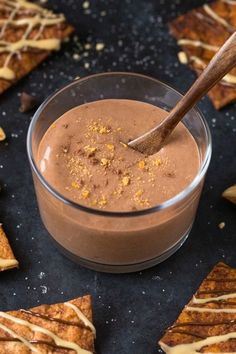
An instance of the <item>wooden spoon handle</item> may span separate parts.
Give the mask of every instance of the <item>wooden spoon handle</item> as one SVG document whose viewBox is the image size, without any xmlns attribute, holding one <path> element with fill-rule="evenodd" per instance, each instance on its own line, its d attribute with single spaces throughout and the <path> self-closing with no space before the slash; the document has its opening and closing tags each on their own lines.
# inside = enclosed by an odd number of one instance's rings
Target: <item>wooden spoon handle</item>
<svg viewBox="0 0 236 354">
<path fill-rule="evenodd" d="M 177 104 L 170 113 L 165 123 L 170 124 L 173 130 L 173 126 L 177 125 L 184 116 L 195 104 L 206 93 L 230 71 L 236 64 L 236 32 L 234 32 L 225 43 L 212 59 L 208 65 L 201 74 L 185 95 Z"/>
<path fill-rule="evenodd" d="M 156 127 L 150 131 L 128 143 L 129 146 L 143 153 L 150 155 L 155 153 L 160 150 L 175 127 L 185 115 L 200 99 L 208 91 L 228 73 L 236 64 L 236 33 L 235 31 L 215 55 L 208 65 L 206 66 L 204 70 L 185 95 L 180 100 L 163 121 Z"/>
</svg>

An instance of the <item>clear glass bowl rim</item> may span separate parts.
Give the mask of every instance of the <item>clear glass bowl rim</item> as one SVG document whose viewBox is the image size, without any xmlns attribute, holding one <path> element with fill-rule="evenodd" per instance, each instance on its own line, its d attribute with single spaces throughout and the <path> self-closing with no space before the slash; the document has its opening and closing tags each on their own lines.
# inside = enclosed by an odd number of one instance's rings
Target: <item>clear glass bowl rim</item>
<svg viewBox="0 0 236 354">
<path fill-rule="evenodd" d="M 91 79 L 108 76 L 132 76 L 149 80 L 151 80 L 165 87 L 166 89 L 176 93 L 181 96 L 184 96 L 179 92 L 165 83 L 157 79 L 150 76 L 132 72 L 124 72 L 109 72 L 94 74 L 75 80 L 59 89 L 49 96 L 39 107 L 35 113 L 28 128 L 27 139 L 27 152 L 30 165 L 37 177 L 45 188 L 56 198 L 62 202 L 72 207 L 88 213 L 109 217 L 136 217 L 141 215 L 145 215 L 158 212 L 171 206 L 178 203 L 190 194 L 203 178 L 206 172 L 210 162 L 212 151 L 212 142 L 211 133 L 207 122 L 199 109 L 195 106 L 192 110 L 199 116 L 206 131 L 207 139 L 207 148 L 205 156 L 202 162 L 198 173 L 192 182 L 182 191 L 172 198 L 161 204 L 145 209 L 134 211 L 125 211 L 121 212 L 117 211 L 108 211 L 92 208 L 79 204 L 68 199 L 58 192 L 47 182 L 38 169 L 33 156 L 32 145 L 32 135 L 37 121 L 46 105 L 57 95 L 63 91 L 71 88 L 78 83 L 86 81 Z"/>
</svg>

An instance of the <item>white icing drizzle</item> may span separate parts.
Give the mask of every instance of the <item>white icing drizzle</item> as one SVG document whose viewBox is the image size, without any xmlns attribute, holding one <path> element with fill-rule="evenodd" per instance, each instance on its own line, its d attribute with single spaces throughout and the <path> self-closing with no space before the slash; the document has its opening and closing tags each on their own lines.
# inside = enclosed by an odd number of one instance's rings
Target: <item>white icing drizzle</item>
<svg viewBox="0 0 236 354">
<path fill-rule="evenodd" d="M 185 309 L 187 311 L 203 313 L 207 312 L 210 313 L 222 313 L 235 314 L 236 312 L 236 308 L 229 308 L 215 309 L 203 307 L 196 307 L 186 306 Z"/>
<path fill-rule="evenodd" d="M 190 60 L 196 63 L 197 65 L 201 66 L 202 69 L 204 69 L 207 65 L 203 60 L 196 56 L 192 56 L 191 55 Z"/>
<path fill-rule="evenodd" d="M 47 329 L 31 323 L 27 321 L 11 315 L 7 313 L 3 312 L 0 311 L 0 317 L 2 317 L 6 319 L 29 328 L 33 331 L 42 333 L 48 336 L 53 339 L 56 345 L 69 349 L 73 350 L 78 354 L 91 354 L 93 353 L 84 349 L 83 349 L 78 345 L 76 343 L 65 340 L 59 337 L 55 334 Z"/>
<path fill-rule="evenodd" d="M 4 4 L 0 8 L 5 9 L 11 12 L 8 17 L 8 18 L 0 20 L 0 26 L 2 26 L 0 33 L 0 39 L 3 38 L 8 25 L 13 25 L 18 27 L 23 26 L 27 26 L 21 39 L 15 42 L 8 42 L 4 40 L 0 40 L 0 53 L 8 53 L 5 61 L 3 67 L 0 67 L 0 78 L 11 81 L 15 79 L 16 75 L 14 71 L 9 66 L 10 60 L 15 55 L 19 55 L 26 48 L 35 48 L 48 51 L 59 49 L 61 41 L 55 38 L 45 39 L 39 39 L 45 27 L 62 23 L 65 19 L 63 15 L 59 15 L 55 16 L 52 12 L 26 0 L 0 0 L 0 4 Z M 34 16 L 15 19 L 15 16 L 25 9 L 28 11 L 33 11 Z M 34 37 L 35 38 L 27 39 L 31 32 L 38 25 L 39 29 Z"/>
<path fill-rule="evenodd" d="M 23 39 L 13 43 L 7 43 L 3 41 L 0 41 L 0 53 L 6 52 L 14 53 L 26 47 L 48 50 L 57 49 L 59 48 L 60 42 L 58 39 L 43 39 L 37 40 Z"/>
<path fill-rule="evenodd" d="M 223 342 L 225 342 L 231 339 L 236 339 L 236 332 L 232 332 L 227 334 L 216 336 L 207 337 L 206 339 L 191 343 L 187 344 L 182 344 L 171 347 L 162 342 L 159 343 L 162 349 L 168 354 L 199 354 L 199 350 L 206 346 L 217 344 Z M 214 353 L 207 352 L 208 353 L 204 352 L 206 354 L 213 354 Z M 234 353 L 226 353 L 229 354 L 235 354 L 236 352 L 232 352 Z"/>
<path fill-rule="evenodd" d="M 94 326 L 87 318 L 78 307 L 71 303 L 67 302 L 63 304 L 68 307 L 69 307 L 74 310 L 74 311 L 77 315 L 80 320 L 82 320 L 82 321 L 85 325 L 85 326 L 90 328 L 95 337 L 96 337 L 96 330 Z"/>
<path fill-rule="evenodd" d="M 201 41 L 197 40 L 184 39 L 180 39 L 178 42 L 178 43 L 180 46 L 184 45 L 197 47 L 201 47 L 201 48 L 216 52 L 220 49 L 220 47 L 212 45 L 210 45 Z"/>
<path fill-rule="evenodd" d="M 222 78 L 222 82 L 225 82 L 231 84 L 236 84 L 236 76 L 231 74 L 227 74 Z M 192 61 L 196 63 L 197 65 L 201 66 L 202 70 L 203 69 L 208 65 L 205 62 L 196 56 L 191 56 L 190 59 L 190 61 Z"/>
<path fill-rule="evenodd" d="M 192 343 L 185 344 L 181 344 L 171 347 L 162 342 L 159 343 L 164 352 L 168 354 L 199 354 L 199 351 L 204 347 L 213 345 L 228 341 L 232 339 L 236 339 L 236 332 L 231 332 L 226 334 L 222 335 L 208 337 L 202 340 L 197 341 Z M 219 313 L 223 313 L 236 314 L 236 308 L 231 308 L 215 309 L 203 307 L 198 307 L 186 306 L 185 309 L 187 311 L 200 312 Z M 218 301 L 225 300 L 233 298 L 236 298 L 236 293 L 229 294 L 216 297 L 211 297 L 203 299 L 193 297 L 193 303 L 198 304 L 202 304 L 207 303 L 213 301 Z M 203 352 L 206 354 L 221 354 L 214 352 Z M 227 352 L 227 354 L 236 354 L 236 352 Z"/>
<path fill-rule="evenodd" d="M 207 14 L 204 14 L 196 10 L 194 13 L 194 15 L 202 21 L 204 21 L 204 20 L 208 22 L 210 21 L 208 20 L 210 20 L 212 24 L 212 20 L 214 19 L 210 18 L 209 17 Z"/>
<path fill-rule="evenodd" d="M 0 328 L 11 335 L 13 338 L 17 338 L 18 339 L 33 352 L 40 354 L 41 354 L 41 351 L 40 351 L 34 347 L 31 343 L 21 336 L 19 335 L 15 332 L 4 325 L 2 324 L 0 324 Z"/>
<path fill-rule="evenodd" d="M 38 25 L 49 26 L 54 25 L 60 23 L 64 21 L 64 16 L 61 16 L 57 18 L 42 18 L 38 15 L 37 15 L 33 17 L 23 18 L 17 20 L 13 20 L 9 18 L 7 21 L 4 19 L 0 19 L 0 25 L 4 25 L 9 24 L 16 26 L 24 26 L 30 24 L 33 26 L 31 27 L 35 27 Z"/>
<path fill-rule="evenodd" d="M 13 80 L 15 76 L 15 73 L 10 69 L 6 67 L 2 67 L 4 68 L 0 68 L 0 78 L 2 78 L 6 80 Z"/>
<path fill-rule="evenodd" d="M 220 301 L 225 300 L 232 299 L 236 298 L 236 293 L 234 293 L 230 294 L 223 295 L 216 297 L 203 298 L 199 299 L 201 298 L 196 298 L 194 295 L 193 299 L 193 303 L 196 304 L 203 304 L 208 303 L 214 301 Z M 236 303 L 235 304 L 236 306 Z"/>
<path fill-rule="evenodd" d="M 220 16 L 207 4 L 203 5 L 203 7 L 205 12 L 217 22 L 219 23 L 228 29 L 228 30 L 233 31 L 236 29 L 232 26 L 224 19 Z"/>
<path fill-rule="evenodd" d="M 16 266 L 18 265 L 18 261 L 15 259 L 8 259 L 0 258 L 0 269 L 3 268 L 7 268 L 12 266 Z"/>
<path fill-rule="evenodd" d="M 8 24 L 8 23 L 12 23 L 11 22 L 18 10 L 18 8 L 15 8 L 11 13 L 8 19 L 2 20 L 3 22 L 0 23 L 3 24 L 0 34 L 0 38 L 2 37 L 5 31 Z"/>
<path fill-rule="evenodd" d="M 2 2 L 6 2 L 9 7 L 15 7 L 17 6 L 16 2 L 22 7 L 26 9 L 36 10 L 40 12 L 46 11 L 43 8 L 38 5 L 31 2 L 29 2 L 26 0 L 6 0 Z"/>
<path fill-rule="evenodd" d="M 189 63 L 188 62 L 188 58 L 185 52 L 181 51 L 179 52 L 178 53 L 178 58 L 180 62 L 180 63 L 185 64 Z"/>
</svg>

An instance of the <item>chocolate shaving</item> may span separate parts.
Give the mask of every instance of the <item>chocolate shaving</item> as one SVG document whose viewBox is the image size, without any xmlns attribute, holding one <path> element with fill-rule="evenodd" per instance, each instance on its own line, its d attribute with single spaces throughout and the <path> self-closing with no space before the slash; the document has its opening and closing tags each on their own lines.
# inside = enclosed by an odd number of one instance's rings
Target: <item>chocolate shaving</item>
<svg viewBox="0 0 236 354">
<path fill-rule="evenodd" d="M 98 159 L 94 157 L 95 158 L 93 158 L 90 160 L 93 165 L 97 165 L 99 162 L 99 160 Z"/>
<path fill-rule="evenodd" d="M 168 172 L 164 173 L 164 176 L 171 178 L 174 178 L 175 177 L 175 173 L 173 172 Z"/>
</svg>

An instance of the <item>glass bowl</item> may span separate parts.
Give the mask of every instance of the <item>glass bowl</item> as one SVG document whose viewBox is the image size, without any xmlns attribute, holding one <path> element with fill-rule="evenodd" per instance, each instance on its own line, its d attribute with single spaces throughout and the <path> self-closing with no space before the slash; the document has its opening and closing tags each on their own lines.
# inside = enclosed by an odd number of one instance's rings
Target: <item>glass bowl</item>
<svg viewBox="0 0 236 354">
<path fill-rule="evenodd" d="M 153 78 L 138 74 L 125 72 L 114 72 L 94 75 L 74 81 L 51 96 L 42 104 L 36 112 L 30 125 L 27 138 L 27 149 L 33 177 L 41 218 L 47 230 L 61 250 L 73 260 L 86 267 L 100 271 L 119 273 L 138 271 L 156 265 L 170 256 L 181 246 L 188 236 L 193 224 L 206 173 L 211 157 L 211 135 L 207 124 L 203 116 L 198 109 L 194 108 L 184 117 L 183 122 L 194 138 L 198 146 L 200 158 L 200 168 L 193 181 L 181 192 L 171 199 L 161 204 L 143 210 L 124 212 L 117 212 L 94 209 L 75 203 L 57 192 L 42 176 L 37 165 L 37 155 L 40 142 L 44 134 L 51 124 L 64 113 L 76 106 L 89 102 L 106 99 L 127 99 L 147 102 L 169 111 L 181 97 L 180 93 L 163 83 Z"/>
</svg>

